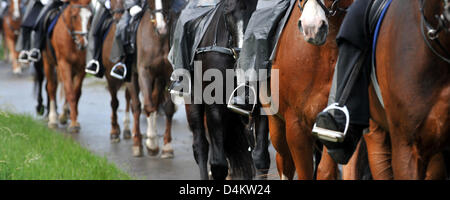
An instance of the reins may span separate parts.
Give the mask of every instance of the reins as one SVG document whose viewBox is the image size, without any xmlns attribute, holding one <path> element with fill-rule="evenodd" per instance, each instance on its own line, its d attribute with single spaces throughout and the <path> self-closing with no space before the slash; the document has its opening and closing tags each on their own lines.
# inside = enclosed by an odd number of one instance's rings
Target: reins
<svg viewBox="0 0 450 200">
<path fill-rule="evenodd" d="M 450 53 L 439 40 L 439 35 L 442 31 L 449 32 L 449 28 L 450 24 L 448 17 L 443 13 L 439 15 L 435 15 L 435 17 L 438 21 L 437 27 L 433 27 L 428 21 L 425 15 L 424 7 L 427 0 L 419 0 L 420 11 L 421 15 L 421 33 L 426 44 L 431 51 L 438 57 L 444 61 L 450 64 Z M 436 50 L 433 46 L 430 41 L 434 42 L 441 51 L 445 53 L 445 55 L 443 55 Z M 444 8 L 447 9 L 450 5 L 448 0 L 444 0 Z"/>
<path fill-rule="evenodd" d="M 324 10 L 327 17 L 332 17 L 334 16 L 339 12 L 347 13 L 347 8 L 342 8 L 338 6 L 340 0 L 328 0 L 333 2 L 330 8 L 326 7 L 326 5 L 321 1 L 323 0 L 316 0 L 316 1 L 323 10 Z M 303 0 L 299 0 L 298 2 L 298 6 L 302 12 L 304 7 L 304 6 L 308 1 L 309 0 L 304 0 L 303 6 L 302 4 Z"/>
</svg>

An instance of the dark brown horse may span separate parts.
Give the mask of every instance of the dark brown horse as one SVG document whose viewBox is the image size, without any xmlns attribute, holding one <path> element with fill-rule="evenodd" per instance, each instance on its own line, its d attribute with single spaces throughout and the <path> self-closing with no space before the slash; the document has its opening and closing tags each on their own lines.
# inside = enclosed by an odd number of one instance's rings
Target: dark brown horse
<svg viewBox="0 0 450 200">
<path fill-rule="evenodd" d="M 373 90 L 371 90 L 371 127 L 378 133 L 367 136 L 373 140 L 368 143 L 369 150 L 369 154 L 375 162 L 371 162 L 371 168 L 378 159 L 392 159 L 392 161 L 374 167 L 386 178 L 405 179 L 428 179 L 445 178 L 445 165 L 442 153 L 445 147 L 449 147 L 450 141 L 449 111 L 450 99 L 450 63 L 448 59 L 448 48 L 450 44 L 450 36 L 447 31 L 449 27 L 446 23 L 440 24 L 435 16 L 442 16 L 439 21 L 444 22 L 450 20 L 448 17 L 449 11 L 444 9 L 444 1 L 434 0 L 427 1 L 417 0 L 397 0 L 392 2 L 380 30 L 376 53 L 376 74 L 380 86 L 384 108 L 381 105 Z M 371 152 L 392 152 L 383 158 L 376 158 Z M 439 49 L 438 40 L 445 49 Z M 436 33 L 432 30 L 442 30 Z M 424 25 L 429 24 L 429 29 Z"/>
<path fill-rule="evenodd" d="M 107 80 L 108 85 L 108 89 L 110 93 L 111 97 L 111 106 L 112 110 L 111 121 L 111 129 L 110 136 L 111 142 L 120 142 L 120 127 L 117 121 L 117 110 L 119 106 L 119 101 L 117 98 L 117 93 L 118 91 L 124 83 L 123 81 L 118 79 L 111 76 L 110 73 L 112 69 L 115 64 L 110 61 L 110 57 L 116 30 L 116 22 L 119 20 L 123 13 L 123 0 L 111 0 L 111 6 L 112 22 L 104 22 L 107 23 L 111 23 L 107 34 L 104 40 L 102 51 L 102 64 L 105 69 L 105 76 Z M 125 111 L 124 122 L 123 139 L 131 139 L 130 122 L 130 105 L 131 97 L 128 88 L 126 88 L 125 93 L 126 104 Z"/>
<path fill-rule="evenodd" d="M 139 118 L 141 111 L 139 96 L 139 91 L 142 92 L 144 99 L 144 109 L 147 119 L 147 138 L 145 144 L 148 151 L 149 155 L 157 155 L 159 152 L 159 138 L 157 132 L 156 122 L 158 109 L 162 108 L 166 117 L 166 127 L 164 137 L 164 143 L 161 156 L 163 158 L 172 158 L 174 154 L 171 142 L 172 141 L 171 134 L 172 119 L 175 112 L 175 106 L 171 100 L 167 89 L 172 68 L 167 58 L 169 50 L 169 27 L 172 22 L 169 17 L 172 1 L 168 0 L 148 0 L 137 32 L 137 53 L 136 57 L 137 61 L 136 66 L 133 66 L 132 80 L 128 87 L 132 98 L 132 109 L 134 117 L 133 140 L 133 156 L 142 156 L 142 137 L 139 126 Z"/>
<path fill-rule="evenodd" d="M 20 9 L 21 0 L 11 0 L 5 15 L 3 19 L 3 23 L 2 26 L 6 43 L 9 53 L 9 58 L 12 63 L 13 71 L 14 74 L 20 74 L 22 71 L 20 63 L 18 61 L 18 53 L 15 48 L 19 33 L 20 29 L 21 21 L 21 7 Z"/>
<path fill-rule="evenodd" d="M 189 104 L 186 104 L 186 112 L 189 125 L 194 137 L 193 146 L 194 157 L 199 167 L 201 179 L 208 179 L 208 159 L 209 161 L 211 174 L 213 179 L 220 180 L 226 179 L 230 170 L 232 178 L 247 179 L 253 178 L 254 172 L 254 164 L 246 136 L 247 132 L 246 125 L 239 114 L 234 113 L 226 107 L 225 101 L 227 100 L 226 95 L 216 101 L 208 103 L 202 98 L 201 103 L 195 103 L 196 99 Z M 229 50 L 238 47 L 242 40 L 243 33 L 252 13 L 256 8 L 257 1 L 241 0 L 222 0 L 216 7 L 215 13 L 200 43 L 199 48 L 218 47 L 224 48 Z M 194 82 L 200 81 L 199 87 L 194 87 L 192 91 L 192 99 L 197 98 L 201 98 L 196 93 L 202 94 L 206 91 L 210 84 L 216 84 L 214 91 L 215 95 L 220 97 L 219 90 L 226 91 L 227 85 L 234 86 L 234 82 L 219 82 L 226 79 L 214 77 L 214 81 L 203 81 L 201 80 L 205 72 L 215 72 L 217 76 L 226 77 L 227 71 L 234 69 L 236 58 L 235 56 L 218 51 L 206 51 L 196 55 L 196 60 L 201 61 L 201 69 L 194 72 L 194 77 L 190 79 Z"/>
<path fill-rule="evenodd" d="M 335 16 L 327 17 L 325 10 L 319 3 L 324 2 L 324 6 L 330 8 L 334 1 L 326 1 L 310 0 L 303 4 L 303 12 L 296 6 L 292 12 L 289 20 L 279 41 L 277 54 L 271 70 L 278 70 L 279 76 L 272 76 L 271 80 L 272 96 L 279 94 L 279 102 L 270 102 L 279 105 L 278 113 L 269 117 L 269 125 L 271 141 L 277 152 L 276 158 L 279 176 L 283 179 L 293 179 L 295 171 L 299 179 L 314 179 L 314 165 L 313 158 L 314 148 L 317 144 L 311 132 L 317 114 L 326 107 L 338 51 L 335 39 L 344 16 L 343 12 L 337 12 Z M 317 174 L 317 179 L 332 178 L 337 178 L 337 166 L 324 150 Z M 340 8 L 347 8 L 354 1 L 350 0 L 337 1 Z M 302 33 L 299 32 L 298 24 L 302 25 Z M 279 87 L 273 86 L 275 82 L 279 82 Z M 278 92 L 273 88 L 279 88 Z"/>
<path fill-rule="evenodd" d="M 58 123 L 56 107 L 56 95 L 58 80 L 60 80 L 63 84 L 66 101 L 64 111 L 60 117 L 62 123 L 66 122 L 65 117 L 70 109 L 70 118 L 71 122 L 68 128 L 69 132 L 78 133 L 81 127 L 77 121 L 78 111 L 78 103 L 81 96 L 81 88 L 85 73 L 84 69 L 87 43 L 87 35 L 92 13 L 89 5 L 91 0 L 71 0 L 65 9 L 61 13 L 53 31 L 50 41 L 51 46 L 47 45 L 43 54 L 44 69 L 47 80 L 47 91 L 49 95 L 50 102 L 48 127 L 57 127 Z"/>
</svg>

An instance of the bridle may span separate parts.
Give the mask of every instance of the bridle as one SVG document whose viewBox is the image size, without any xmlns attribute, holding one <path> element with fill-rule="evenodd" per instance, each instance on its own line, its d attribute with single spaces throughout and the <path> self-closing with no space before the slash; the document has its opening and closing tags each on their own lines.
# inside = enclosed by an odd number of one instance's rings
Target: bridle
<svg viewBox="0 0 450 200">
<path fill-rule="evenodd" d="M 437 26 L 432 26 L 427 19 L 425 15 L 424 7 L 427 0 L 419 0 L 419 5 L 421 17 L 421 32 L 424 40 L 429 49 L 438 57 L 444 61 L 450 64 L 450 55 L 449 51 L 445 48 L 439 40 L 439 34 L 443 31 L 449 34 L 450 30 L 450 4 L 449 0 L 443 0 L 444 5 L 444 9 L 443 13 L 434 16 L 438 22 Z M 436 50 L 430 42 L 434 42 L 441 51 L 445 53 L 445 55 L 443 55 Z"/>
<path fill-rule="evenodd" d="M 62 18 L 63 23 L 65 26 L 69 34 L 72 38 L 77 47 L 78 50 L 83 50 L 88 46 L 81 44 L 81 42 L 77 36 L 86 37 L 87 37 L 89 30 L 90 27 L 88 25 L 88 30 L 86 31 L 79 31 L 73 30 L 73 23 L 72 16 L 70 16 L 70 27 L 65 20 L 64 16 L 61 16 Z M 90 6 L 89 5 L 71 4 L 69 6 L 68 4 L 68 9 L 79 8 L 85 8 L 92 12 L 92 10 Z"/>
<path fill-rule="evenodd" d="M 334 16 L 339 12 L 347 13 L 347 8 L 343 8 L 339 7 L 339 4 L 340 0 L 329 0 L 327 1 L 332 1 L 332 4 L 330 8 L 327 7 L 322 1 L 323 0 L 316 0 L 316 1 L 323 10 L 324 10 L 327 17 L 332 17 Z M 303 11 L 304 5 L 309 1 L 307 0 L 298 0 L 298 5 L 301 11 Z M 303 6 L 302 4 L 303 1 Z"/>
</svg>

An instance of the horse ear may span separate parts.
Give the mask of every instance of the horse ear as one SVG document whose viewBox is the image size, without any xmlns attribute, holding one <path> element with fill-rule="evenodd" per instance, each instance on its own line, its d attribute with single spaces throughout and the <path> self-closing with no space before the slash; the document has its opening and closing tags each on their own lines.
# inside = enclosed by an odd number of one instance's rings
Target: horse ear
<svg viewBox="0 0 450 200">
<path fill-rule="evenodd" d="M 224 11 L 227 15 L 228 14 L 234 11 L 235 10 L 236 10 L 239 0 L 225 0 L 224 3 Z"/>
</svg>

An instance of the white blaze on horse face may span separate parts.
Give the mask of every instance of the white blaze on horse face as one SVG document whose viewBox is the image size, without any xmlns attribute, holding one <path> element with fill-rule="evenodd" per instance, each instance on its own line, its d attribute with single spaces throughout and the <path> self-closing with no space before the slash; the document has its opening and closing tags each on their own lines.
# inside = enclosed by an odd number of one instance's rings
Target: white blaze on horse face
<svg viewBox="0 0 450 200">
<path fill-rule="evenodd" d="M 328 22 L 325 11 L 322 8 L 317 1 L 324 1 L 322 0 L 310 0 L 305 4 L 300 18 L 299 27 L 306 41 L 315 45 L 322 45 L 326 41 L 326 37 L 328 33 Z"/>
<path fill-rule="evenodd" d="M 83 38 L 85 42 L 85 44 L 86 46 L 88 42 L 87 37 L 88 30 L 89 20 L 92 15 L 92 13 L 89 9 L 85 8 L 81 8 L 79 13 L 81 21 L 81 33 L 84 33 Z"/>
<path fill-rule="evenodd" d="M 20 18 L 20 11 L 19 0 L 13 0 L 14 11 L 13 12 L 13 17 L 16 19 Z"/>
<path fill-rule="evenodd" d="M 237 26 L 238 36 L 237 38 L 238 48 L 242 48 L 243 47 L 244 39 L 244 22 L 241 18 L 239 21 L 238 19 Z"/>
<path fill-rule="evenodd" d="M 164 17 L 162 12 L 156 12 L 155 17 L 156 15 L 156 27 L 159 33 L 162 34 L 166 34 L 167 32 L 167 26 L 164 20 Z M 155 0 L 155 10 L 162 10 L 163 8 L 162 4 L 162 0 Z"/>
</svg>

